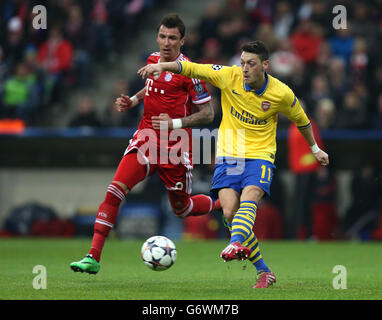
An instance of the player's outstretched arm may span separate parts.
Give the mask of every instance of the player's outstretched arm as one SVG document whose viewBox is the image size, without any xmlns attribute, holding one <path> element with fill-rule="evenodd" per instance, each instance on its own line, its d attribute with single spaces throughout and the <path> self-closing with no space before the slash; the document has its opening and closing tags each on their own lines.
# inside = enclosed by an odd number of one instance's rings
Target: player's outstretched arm
<svg viewBox="0 0 382 320">
<path fill-rule="evenodd" d="M 145 87 L 138 92 L 138 93 L 131 97 L 128 96 L 123 94 L 115 100 L 115 107 L 119 112 L 123 112 L 132 108 L 139 104 L 139 103 L 143 101 L 145 93 Z"/>
<path fill-rule="evenodd" d="M 162 62 L 164 63 L 150 64 L 145 66 L 138 70 L 137 73 L 143 78 L 145 78 L 149 76 L 153 76 L 156 80 L 158 78 L 163 71 L 167 71 L 175 73 L 179 73 L 179 66 L 177 62 Z"/>
<path fill-rule="evenodd" d="M 310 125 L 309 127 L 301 129 L 299 129 L 300 132 L 308 143 L 311 149 L 313 154 L 318 162 L 322 165 L 325 166 L 329 164 L 329 159 L 328 154 L 319 148 L 315 140 L 312 128 Z"/>
</svg>

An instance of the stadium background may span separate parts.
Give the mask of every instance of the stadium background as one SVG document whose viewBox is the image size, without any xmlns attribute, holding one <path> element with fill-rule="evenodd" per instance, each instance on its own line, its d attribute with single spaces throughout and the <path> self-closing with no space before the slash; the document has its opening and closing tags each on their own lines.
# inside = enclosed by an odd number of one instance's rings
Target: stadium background
<svg viewBox="0 0 382 320">
<path fill-rule="evenodd" d="M 262 39 L 271 49 L 271 74 L 286 82 L 295 92 L 315 123 L 331 161 L 330 169 L 313 169 L 298 176 L 289 163 L 290 123 L 281 116 L 278 135 L 277 172 L 272 187 L 272 197 L 260 206 L 256 226 L 259 239 L 372 240 L 382 239 L 381 181 L 382 137 L 382 62 L 381 57 L 382 1 L 251 0 L 178 1 L 166 0 L 25 1 L 5 0 L 0 2 L 0 222 L 1 236 L 58 236 L 71 237 L 91 235 L 96 212 L 123 152 L 140 118 L 142 106 L 120 115 L 112 109 L 114 99 L 122 92 L 132 95 L 144 86 L 144 82 L 136 76 L 136 70 L 143 65 L 148 54 L 157 50 L 155 39 L 157 24 L 165 13 L 177 11 L 187 26 L 186 43 L 182 51 L 196 63 L 237 64 L 240 44 L 251 39 Z M 154 234 L 164 234 L 173 239 L 196 238 L 225 238 L 227 234 L 221 223 L 220 214 L 182 220 L 175 218 L 171 212 L 165 191 L 157 177 L 152 177 L 133 190 L 123 205 L 112 238 L 142 238 Z M 212 165 L 195 165 L 193 189 L 195 193 L 208 193 L 212 174 Z M 48 30 L 34 30 L 32 8 L 38 4 L 47 6 Z M 332 9 L 337 3 L 347 7 L 347 30 L 334 30 Z M 303 225 L 296 206 L 310 195 L 313 199 L 308 205 L 312 228 Z M 211 130 L 220 123 L 219 92 L 210 86 L 217 116 Z M 49 46 L 60 46 L 60 54 L 56 57 L 46 55 Z M 302 166 L 311 164 L 307 158 Z M 298 178 L 301 184 L 296 189 Z"/>
</svg>

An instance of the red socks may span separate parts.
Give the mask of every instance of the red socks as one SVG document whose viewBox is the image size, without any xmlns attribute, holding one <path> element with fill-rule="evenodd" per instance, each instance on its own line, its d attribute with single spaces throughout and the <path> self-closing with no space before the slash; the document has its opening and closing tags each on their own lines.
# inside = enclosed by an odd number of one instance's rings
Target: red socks
<svg viewBox="0 0 382 320">
<path fill-rule="evenodd" d="M 105 241 L 117 218 L 118 213 L 120 204 L 125 198 L 125 192 L 122 187 L 115 183 L 111 183 L 108 187 L 106 195 L 104 202 L 100 205 L 96 219 L 94 227 L 94 233 L 91 248 L 89 252 L 95 260 L 100 261 L 100 258 Z"/>
<path fill-rule="evenodd" d="M 202 215 L 207 214 L 217 209 L 221 209 L 220 203 L 220 199 L 215 202 L 214 202 L 211 197 L 201 194 L 197 195 L 190 197 L 191 202 L 190 206 L 186 212 L 189 211 L 188 216 L 198 216 Z"/>
</svg>

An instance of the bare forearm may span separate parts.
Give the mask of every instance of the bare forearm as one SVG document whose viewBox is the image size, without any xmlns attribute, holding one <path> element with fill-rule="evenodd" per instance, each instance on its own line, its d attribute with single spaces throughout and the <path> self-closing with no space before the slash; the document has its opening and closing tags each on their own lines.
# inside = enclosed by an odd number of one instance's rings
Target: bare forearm
<svg viewBox="0 0 382 320">
<path fill-rule="evenodd" d="M 137 105 L 142 102 L 143 102 L 145 94 L 146 89 L 144 88 L 143 88 L 133 96 L 131 98 L 132 103 L 131 108 L 135 107 Z"/>
<path fill-rule="evenodd" d="M 143 101 L 145 96 L 146 90 L 146 88 L 142 88 L 140 91 L 135 94 L 135 95 L 137 98 L 139 103 Z"/>
<path fill-rule="evenodd" d="M 325 166 L 329 164 L 329 157 L 327 153 L 322 150 L 318 147 L 314 137 L 314 134 L 311 126 L 303 129 L 299 129 L 300 132 L 304 137 L 311 149 L 313 154 L 318 162 L 322 165 Z"/>
<path fill-rule="evenodd" d="M 143 78 L 145 78 L 151 75 L 156 79 L 159 78 L 160 74 L 164 71 L 169 71 L 175 73 L 179 73 L 179 66 L 177 62 L 162 62 L 164 63 L 150 64 L 145 66 L 140 69 L 139 69 L 137 73 Z"/>
<path fill-rule="evenodd" d="M 309 128 L 299 129 L 300 132 L 303 136 L 307 142 L 310 147 L 311 147 L 316 144 L 316 142 L 314 136 L 313 131 L 311 126 L 307 127 Z"/>
<path fill-rule="evenodd" d="M 182 127 L 196 127 L 208 124 L 212 122 L 214 118 L 214 111 L 212 106 L 208 101 L 203 107 L 200 111 L 190 115 L 181 119 L 182 121 Z"/>
<path fill-rule="evenodd" d="M 160 67 L 161 66 L 162 71 L 167 71 L 175 73 L 179 73 L 179 66 L 177 62 L 162 62 L 164 63 L 159 63 Z"/>
</svg>

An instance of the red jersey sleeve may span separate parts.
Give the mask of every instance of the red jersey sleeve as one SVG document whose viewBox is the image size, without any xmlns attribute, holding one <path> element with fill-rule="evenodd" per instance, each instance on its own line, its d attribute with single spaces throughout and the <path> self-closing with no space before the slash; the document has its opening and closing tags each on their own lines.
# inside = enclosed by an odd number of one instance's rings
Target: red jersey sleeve
<svg viewBox="0 0 382 320">
<path fill-rule="evenodd" d="M 185 83 L 185 85 L 191 97 L 193 105 L 194 104 L 203 104 L 208 102 L 211 100 L 211 96 L 208 90 L 205 82 L 198 79 L 196 79 L 186 78 Z"/>
</svg>

